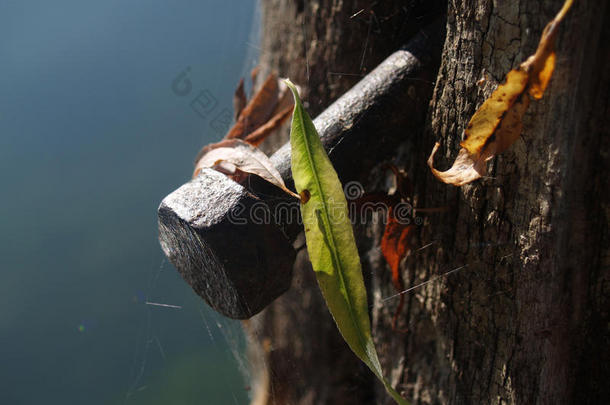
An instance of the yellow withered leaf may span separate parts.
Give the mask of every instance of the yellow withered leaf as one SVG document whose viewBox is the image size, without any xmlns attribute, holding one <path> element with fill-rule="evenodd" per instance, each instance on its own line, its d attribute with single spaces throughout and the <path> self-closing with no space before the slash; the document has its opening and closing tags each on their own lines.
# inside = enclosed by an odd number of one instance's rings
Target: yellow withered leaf
<svg viewBox="0 0 610 405">
<path fill-rule="evenodd" d="M 554 70 L 556 56 L 554 51 L 550 51 L 544 59 L 533 59 L 536 63 L 531 72 L 529 94 L 536 99 L 541 99 L 546 88 L 547 87 Z"/>
<path fill-rule="evenodd" d="M 541 99 L 553 73 L 555 64 L 556 56 L 554 46 L 559 24 L 565 16 L 572 4 L 573 0 L 566 0 L 562 8 L 558 13 L 555 18 L 548 23 L 543 32 L 537 49 L 534 55 L 530 56 L 526 61 L 521 64 L 520 68 L 530 73 L 530 80 L 528 92 L 534 99 Z"/>
<path fill-rule="evenodd" d="M 497 87 L 491 95 L 475 113 L 472 117 L 465 131 L 465 139 L 459 144 L 471 154 L 480 154 L 487 141 L 496 130 L 505 117 L 507 112 L 524 91 L 528 83 L 529 75 L 523 70 L 512 70 L 507 74 L 505 82 Z"/>
<path fill-rule="evenodd" d="M 515 142 L 519 137 L 522 131 L 522 118 L 528 108 L 530 101 L 528 96 L 524 93 L 522 93 L 514 104 L 506 113 L 499 127 L 493 135 L 488 139 L 489 147 L 488 154 L 492 156 L 503 152 Z"/>
<path fill-rule="evenodd" d="M 542 98 L 554 70 L 556 57 L 554 46 L 558 26 L 571 6 L 574 0 L 566 0 L 562 8 L 555 18 L 545 26 L 535 54 L 531 56 L 516 69 L 509 71 L 504 82 L 498 86 L 472 117 L 464 132 L 464 139 L 460 144 L 461 148 L 453 165 L 449 170 L 442 172 L 433 168 L 433 159 L 439 145 L 435 146 L 428 160 L 428 164 L 434 176 L 446 183 L 461 186 L 484 176 L 486 172 L 486 162 L 495 155 L 504 151 L 518 139 L 522 130 L 522 119 L 530 103 L 528 95 L 535 99 Z"/>
<path fill-rule="evenodd" d="M 222 146 L 211 147 L 197 162 L 193 177 L 196 177 L 203 168 L 212 168 L 226 175 L 236 181 L 244 180 L 247 174 L 252 174 L 260 177 L 270 183 L 278 187 L 293 197 L 300 198 L 299 195 L 287 188 L 280 174 L 271 161 L 262 151 L 248 143 L 239 139 L 230 139 L 217 144 Z"/>
</svg>

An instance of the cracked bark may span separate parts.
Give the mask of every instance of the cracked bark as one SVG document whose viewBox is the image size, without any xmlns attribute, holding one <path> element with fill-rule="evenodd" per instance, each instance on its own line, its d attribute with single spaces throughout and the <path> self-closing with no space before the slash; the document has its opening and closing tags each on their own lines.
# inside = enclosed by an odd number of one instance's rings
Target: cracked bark
<svg viewBox="0 0 610 405">
<path fill-rule="evenodd" d="M 445 213 L 426 215 L 413 243 L 416 250 L 401 265 L 406 286 L 412 286 L 464 265 L 462 269 L 409 292 L 398 326 L 407 333 L 392 331 L 391 322 L 398 299 L 382 300 L 394 294 L 389 271 L 378 249 L 383 226 L 371 224 L 357 230 L 365 275 L 370 283 L 374 335 L 384 369 L 398 389 L 417 403 L 601 403 L 610 396 L 608 390 L 609 326 L 608 182 L 610 62 L 609 29 L 601 23 L 609 8 L 605 1 L 583 0 L 576 2 L 559 31 L 556 71 L 543 100 L 532 103 L 525 119 L 522 137 L 506 152 L 491 162 L 489 177 L 459 189 L 439 183 L 424 164 L 434 142 L 441 139 L 446 157 L 437 156 L 437 167 L 448 167 L 457 153 L 464 128 L 472 114 L 507 72 L 533 53 L 543 27 L 561 7 L 563 0 L 525 1 L 452 0 L 447 7 L 447 37 L 429 109 L 427 127 L 417 134 L 395 133 L 405 141 L 390 159 L 407 170 L 415 184 L 415 207 L 450 207 Z M 391 52 L 399 47 L 417 28 L 419 13 L 391 1 L 369 13 L 365 2 L 320 1 L 308 2 L 268 0 L 263 2 L 263 69 L 276 71 L 304 85 L 312 116 L 318 113 Z M 390 403 L 382 388 L 346 348 L 325 309 L 303 249 L 296 264 L 293 288 L 247 325 L 252 340 L 250 347 L 265 365 L 259 384 L 271 394 L 257 403 Z M 367 188 L 372 189 L 386 183 L 382 169 L 372 171 Z M 420 5 L 427 16 L 435 7 Z M 488 78 L 480 87 L 477 83 L 483 76 Z M 349 19 L 363 7 L 366 11 Z"/>
</svg>

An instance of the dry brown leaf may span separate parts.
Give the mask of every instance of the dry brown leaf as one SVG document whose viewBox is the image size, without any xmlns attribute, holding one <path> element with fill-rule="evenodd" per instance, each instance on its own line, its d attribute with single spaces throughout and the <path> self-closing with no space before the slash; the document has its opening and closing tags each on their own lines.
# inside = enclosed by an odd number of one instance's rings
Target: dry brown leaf
<svg viewBox="0 0 610 405">
<path fill-rule="evenodd" d="M 460 144 L 461 148 L 450 170 L 440 172 L 433 167 L 433 159 L 439 145 L 436 144 L 428 160 L 428 164 L 433 174 L 443 182 L 459 186 L 469 183 L 485 175 L 486 171 L 486 161 L 505 150 L 519 138 L 522 128 L 522 118 L 529 105 L 528 94 L 535 99 L 541 99 L 553 73 L 556 58 L 554 46 L 558 26 L 571 6 L 573 0 L 566 0 L 562 8 L 555 18 L 545 27 L 535 54 L 531 56 L 517 68 L 508 72 L 505 80 L 491 95 L 474 114 L 464 132 L 464 139 Z"/>
<path fill-rule="evenodd" d="M 280 128 L 283 123 L 290 117 L 293 110 L 293 106 L 289 106 L 275 115 L 268 121 L 268 122 L 258 128 L 250 134 L 245 137 L 244 140 L 254 146 L 258 146 L 263 140 L 276 130 Z"/>
<path fill-rule="evenodd" d="M 197 155 L 193 177 L 197 176 L 203 167 L 209 167 L 225 174 L 237 182 L 241 182 L 250 174 L 254 174 L 275 185 L 294 197 L 300 197 L 286 187 L 279 173 L 265 154 L 256 148 L 258 144 L 275 131 L 290 117 L 294 104 L 294 100 L 291 93 L 286 85 L 272 74 L 267 77 L 262 87 L 248 103 L 246 97 L 243 78 L 239 83 L 234 96 L 234 103 L 235 113 L 237 117 L 235 125 L 231 128 L 222 141 L 204 146 Z M 258 71 L 256 67 L 252 72 L 252 79 L 255 80 Z"/>
<path fill-rule="evenodd" d="M 404 289 L 404 282 L 400 270 L 400 263 L 407 256 L 411 250 L 411 237 L 416 227 L 410 223 L 406 223 L 399 221 L 395 213 L 396 208 L 402 200 L 407 201 L 411 196 L 413 192 L 412 183 L 405 172 L 392 164 L 385 166 L 391 170 L 395 178 L 396 188 L 393 194 L 388 194 L 382 201 L 387 202 L 389 208 L 387 214 L 386 223 L 380 246 L 382 253 L 391 270 L 392 276 L 392 282 L 396 290 L 400 295 L 399 303 L 394 313 L 392 325 L 393 329 L 397 331 L 398 318 L 404 305 L 405 294 L 400 294 Z"/>
<path fill-rule="evenodd" d="M 278 80 L 276 76 L 271 73 L 267 78 L 260 89 L 241 112 L 234 126 L 229 131 L 225 137 L 227 139 L 242 139 L 250 133 L 268 121 L 276 107 L 278 102 L 279 92 Z"/>
<path fill-rule="evenodd" d="M 203 156 L 213 149 L 224 147 L 231 147 L 234 143 L 229 139 L 224 139 L 218 142 L 206 145 L 200 150 L 196 156 L 195 161 L 195 171 L 192 177 L 195 177 L 198 173 L 197 165 Z"/>
<path fill-rule="evenodd" d="M 236 123 L 228 132 L 224 139 L 243 139 L 256 147 L 267 137 L 280 128 L 283 123 L 288 119 L 294 106 L 294 100 L 290 91 L 283 81 L 277 79 L 272 73 L 266 80 L 262 87 L 248 103 L 244 89 L 244 81 L 241 79 L 234 95 L 234 106 Z M 253 80 L 259 69 L 254 68 L 253 73 Z"/>
<path fill-rule="evenodd" d="M 290 90 L 284 81 L 280 79 L 279 82 L 279 95 L 277 104 L 275 109 L 272 115 L 276 115 L 282 111 L 288 108 L 294 108 L 294 98 Z M 300 93 L 302 91 L 301 87 L 295 84 L 295 86 Z"/>
<path fill-rule="evenodd" d="M 294 197 L 299 198 L 298 194 L 293 192 L 287 188 L 280 174 L 274 166 L 270 159 L 261 151 L 255 147 L 239 139 L 224 140 L 221 146 L 211 148 L 198 160 L 193 177 L 197 176 L 202 168 L 212 168 L 231 177 L 237 181 L 243 179 L 245 173 L 256 175 L 275 185 Z"/>
<path fill-rule="evenodd" d="M 260 71 L 260 66 L 256 65 L 251 71 L 250 75 L 251 81 L 253 84 L 256 83 L 256 80 Z"/>
<path fill-rule="evenodd" d="M 387 222 L 381 242 L 381 251 L 392 272 L 392 281 L 395 289 L 399 293 L 404 290 L 404 283 L 400 271 L 400 263 L 406 256 L 410 252 L 411 248 L 410 240 L 412 233 L 415 229 L 414 225 L 408 225 L 400 223 L 396 218 L 393 212 L 393 208 L 390 207 L 387 218 Z M 393 317 L 392 327 L 396 330 L 397 326 L 398 317 L 401 312 L 404 305 L 404 294 L 401 294 L 399 303 Z"/>
<path fill-rule="evenodd" d="M 234 119 L 237 121 L 241 113 L 247 104 L 247 99 L 244 88 L 244 81 L 242 77 L 234 94 L 233 102 L 234 112 Z"/>
<path fill-rule="evenodd" d="M 381 242 L 381 249 L 384 257 L 392 270 L 392 280 L 397 291 L 401 291 L 404 287 L 400 276 L 399 267 L 401 261 L 410 250 L 409 236 L 415 226 L 411 225 L 405 225 L 398 222 L 390 209 L 388 216 L 388 221 Z"/>
<path fill-rule="evenodd" d="M 384 257 L 390 266 L 392 273 L 392 283 L 397 292 L 400 294 L 400 299 L 392 318 L 392 328 L 397 331 L 398 323 L 398 318 L 405 304 L 405 295 L 400 293 L 405 289 L 400 270 L 400 262 L 411 250 L 409 239 L 416 226 L 410 225 L 400 225 L 395 221 L 387 224 L 381 242 L 381 248 Z"/>
</svg>

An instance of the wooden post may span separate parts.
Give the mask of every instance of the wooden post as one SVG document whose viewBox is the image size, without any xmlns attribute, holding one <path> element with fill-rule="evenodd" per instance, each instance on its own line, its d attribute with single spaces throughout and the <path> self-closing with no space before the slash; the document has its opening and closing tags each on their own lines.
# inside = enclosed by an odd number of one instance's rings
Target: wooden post
<svg viewBox="0 0 610 405">
<path fill-rule="evenodd" d="M 432 96 L 426 128 L 407 138 L 399 129 L 386 137 L 405 137 L 392 158 L 412 176 L 415 190 L 414 202 L 417 207 L 451 207 L 444 213 L 426 215 L 417 231 L 412 254 L 402 264 L 402 275 L 407 287 L 440 277 L 408 293 L 405 308 L 399 319 L 399 331 L 392 330 L 391 323 L 397 300 L 383 300 L 394 293 L 388 268 L 379 252 L 381 225 L 358 226 L 358 241 L 370 292 L 375 337 L 382 364 L 394 385 L 417 403 L 601 403 L 609 397 L 610 340 L 608 186 L 609 153 L 610 31 L 603 19 L 609 9 L 606 1 L 577 0 L 559 31 L 556 71 L 544 99 L 529 108 L 521 140 L 491 163 L 490 177 L 461 188 L 443 185 L 431 176 L 425 162 L 435 141 L 442 140 L 447 167 L 457 153 L 462 132 L 471 115 L 504 75 L 534 51 L 543 27 L 562 6 L 563 0 L 520 0 L 514 1 L 456 0 L 446 7 L 447 33 L 439 72 L 431 71 Z M 391 1 L 371 8 L 364 2 L 263 0 L 262 65 L 305 86 L 310 111 L 314 116 L 381 60 L 403 44 L 420 17 L 434 14 L 436 4 L 422 14 Z M 319 294 L 303 248 L 298 254 L 291 289 L 246 325 L 259 378 L 255 384 L 257 404 L 295 404 L 390 403 L 384 392 L 341 340 Z M 383 170 L 372 168 L 366 188 L 384 184 Z M 462 269 L 444 277 L 439 275 L 458 268 Z M 425 2 L 412 2 L 426 10 Z M 441 151 L 436 164 L 442 169 Z"/>
</svg>

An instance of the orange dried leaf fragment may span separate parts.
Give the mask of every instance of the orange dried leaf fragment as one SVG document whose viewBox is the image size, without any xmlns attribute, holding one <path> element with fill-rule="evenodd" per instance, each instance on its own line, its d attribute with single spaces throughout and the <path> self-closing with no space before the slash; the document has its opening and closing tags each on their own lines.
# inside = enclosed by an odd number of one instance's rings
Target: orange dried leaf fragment
<svg viewBox="0 0 610 405">
<path fill-rule="evenodd" d="M 410 238 L 414 229 L 414 225 L 404 224 L 400 223 L 395 217 L 393 213 L 393 208 L 389 208 L 388 219 L 381 242 L 381 251 L 392 272 L 392 280 L 395 287 L 399 292 L 404 288 L 402 279 L 400 275 L 400 262 L 404 259 L 411 249 L 410 242 Z"/>
<path fill-rule="evenodd" d="M 411 246 L 410 239 L 415 228 L 414 225 L 403 224 L 398 221 L 393 213 L 393 208 L 390 208 L 388 215 L 388 221 L 381 242 L 381 251 L 392 272 L 392 282 L 396 291 L 400 294 L 404 289 L 404 283 L 400 271 L 400 263 L 407 255 L 411 250 Z M 398 318 L 404 305 L 404 295 L 401 293 L 399 302 L 393 316 L 392 325 L 393 329 L 397 330 Z"/>
</svg>

